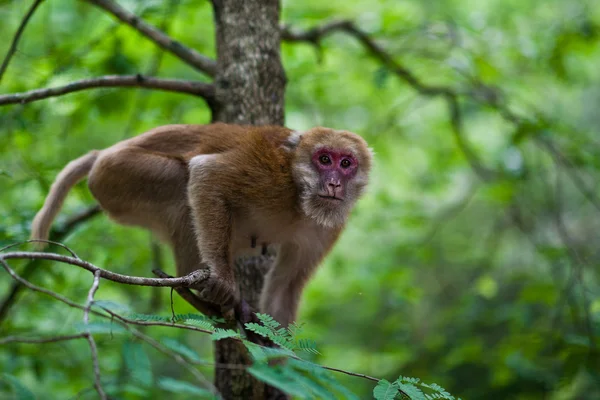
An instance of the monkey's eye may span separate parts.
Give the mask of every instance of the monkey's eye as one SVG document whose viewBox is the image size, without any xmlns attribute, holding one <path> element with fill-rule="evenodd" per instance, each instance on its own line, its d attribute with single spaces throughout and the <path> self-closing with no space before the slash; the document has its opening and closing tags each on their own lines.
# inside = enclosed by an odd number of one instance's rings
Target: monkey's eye
<svg viewBox="0 0 600 400">
<path fill-rule="evenodd" d="M 326 165 L 331 164 L 331 160 L 329 156 L 325 155 L 323 155 L 319 157 L 319 161 L 323 164 Z"/>
<path fill-rule="evenodd" d="M 351 164 L 350 160 L 346 159 L 343 159 L 340 164 L 342 168 L 348 168 Z"/>
</svg>

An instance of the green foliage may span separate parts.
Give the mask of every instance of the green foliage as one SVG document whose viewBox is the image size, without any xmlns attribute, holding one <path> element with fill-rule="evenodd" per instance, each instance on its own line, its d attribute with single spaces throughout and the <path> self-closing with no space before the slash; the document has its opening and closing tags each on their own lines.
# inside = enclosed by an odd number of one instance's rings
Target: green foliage
<svg viewBox="0 0 600 400">
<path fill-rule="evenodd" d="M 306 323 L 301 334 L 279 332 L 280 327 L 252 326 L 259 335 L 276 338 L 285 348 L 269 350 L 246 343 L 258 368 L 268 368 L 268 360 L 289 361 L 295 350 L 316 363 L 389 379 L 388 385 L 414 397 L 445 395 L 411 380 L 393 381 L 392 377 L 408 375 L 439 383 L 453 394 L 469 399 L 507 400 L 600 398 L 600 329 L 600 256 L 594 239 L 600 228 L 599 200 L 600 156 L 598 136 L 600 91 L 600 2 L 591 0 L 524 2 L 498 0 L 427 2 L 422 0 L 283 1 L 281 21 L 301 30 L 341 17 L 351 19 L 426 87 L 447 87 L 459 93 L 461 132 L 453 132 L 447 105 L 442 97 L 424 95 L 371 55 L 357 40 L 340 31 L 321 40 L 317 51 L 310 44 L 284 43 L 281 54 L 289 82 L 286 91 L 286 126 L 300 130 L 319 125 L 354 130 L 366 138 L 377 154 L 369 190 L 354 210 L 346 230 L 303 294 L 300 320 Z M 209 109 L 197 97 L 149 90 L 111 88 L 86 91 L 32 103 L 0 107 L 0 246 L 27 239 L 31 222 L 58 171 L 71 160 L 94 148 L 102 148 L 161 124 L 210 122 Z M 147 73 L 159 57 L 155 76 L 206 81 L 210 80 L 170 55 L 159 56 L 161 49 L 87 2 L 44 1 L 27 27 L 0 84 L 1 95 L 65 84 L 79 79 L 116 73 Z M 16 386 L 40 398 L 70 399 L 89 388 L 93 377 L 86 340 L 36 345 L 12 343 L 0 346 L 0 371 L 21 382 L 15 385 L 2 378 L 0 398 L 18 398 Z M 153 394 L 175 400 L 194 396 L 145 385 L 146 380 L 167 376 L 187 382 L 187 372 L 163 354 L 142 343 L 152 374 L 135 340 L 117 323 L 91 317 L 107 392 L 124 399 L 144 399 Z M 116 272 L 147 277 L 156 263 L 173 273 L 171 254 L 152 258 L 147 232 L 114 224 L 100 215 L 70 231 L 62 240 L 84 260 Z M 126 1 L 118 3 L 202 54 L 214 57 L 214 25 L 210 1 Z M 68 334 L 83 329 L 81 311 L 62 306 L 45 296 L 25 291 L 2 324 L 2 336 Z M 105 308 L 139 321 L 173 323 L 168 291 L 101 282 L 94 310 Z M 89 289 L 91 274 L 63 264 L 9 260 L 19 274 L 33 269 L 32 282 L 84 303 Z M 165 327 L 137 327 L 151 337 L 169 338 L 181 357 L 210 360 L 211 337 L 201 332 Z M 0 58 L 6 53 L 30 1 L 0 1 Z M 234 334 L 215 330 L 209 319 L 186 315 L 195 311 L 174 295 L 175 322 L 215 332 L 212 339 Z M 94 202 L 84 182 L 71 191 L 55 227 Z M 338 375 L 339 385 L 364 399 L 373 396 L 373 381 Z M 476 177 L 463 144 L 496 176 L 489 180 Z M 0 303 L 14 283 L 0 268 Z M 282 371 L 262 372 L 293 383 L 301 391 L 307 382 L 287 378 Z M 510 121 L 511 114 L 523 119 L 518 125 Z M 319 354 L 307 338 L 318 340 Z M 197 366 L 209 376 L 211 367 Z M 137 364 L 141 375 L 130 376 Z M 336 388 L 337 398 L 349 398 Z M 319 380 L 313 372 L 304 379 Z M 90 389 L 82 398 L 94 398 Z M 302 374 L 296 365 L 291 374 Z"/>
<path fill-rule="evenodd" d="M 378 383 L 373 390 L 373 395 L 376 400 L 394 400 L 399 393 L 400 393 L 397 385 L 393 384 L 386 380 L 382 378 Z"/>
<path fill-rule="evenodd" d="M 0 376 L 0 382 L 4 382 L 11 387 L 11 391 L 8 392 L 7 395 L 12 397 L 7 397 L 7 400 L 13 398 L 17 400 L 35 400 L 36 396 L 26 387 L 14 376 L 8 374 L 2 373 Z"/>
<path fill-rule="evenodd" d="M 159 388 L 168 392 L 186 395 L 190 396 L 194 396 L 194 398 L 207 399 L 214 399 L 215 397 L 212 393 L 205 389 L 196 386 L 189 383 L 185 381 L 175 379 L 168 377 L 160 377 L 157 384 Z"/>
<path fill-rule="evenodd" d="M 89 332 L 93 334 L 111 334 L 109 335 L 118 334 L 123 334 L 128 331 L 121 325 L 116 323 L 100 321 L 94 321 L 87 324 L 80 322 L 75 323 L 74 327 L 77 332 Z"/>
<path fill-rule="evenodd" d="M 410 400 L 427 400 L 442 399 L 453 400 L 457 399 L 440 386 L 434 383 L 428 384 L 421 382 L 419 378 L 400 377 L 392 383 L 382 378 L 373 389 L 373 395 L 375 400 L 390 400 L 406 398 Z"/>
<path fill-rule="evenodd" d="M 200 358 L 196 351 L 195 351 L 186 345 L 175 339 L 171 338 L 163 338 L 161 341 L 162 344 L 169 349 L 179 354 L 188 360 L 199 363 L 206 362 Z"/>
<path fill-rule="evenodd" d="M 214 333 L 211 335 L 211 339 L 215 341 L 216 341 L 228 338 L 240 338 L 240 334 L 237 332 L 233 330 L 229 329 L 224 329 L 216 328 Z"/>
<path fill-rule="evenodd" d="M 334 400 L 340 398 L 351 400 L 358 399 L 354 394 L 349 391 L 330 376 L 330 372 L 317 365 L 301 360 L 290 358 L 275 365 L 271 365 L 260 363 L 256 363 L 247 370 L 258 379 L 291 394 L 300 399 L 330 399 Z"/>
<path fill-rule="evenodd" d="M 122 353 L 125 363 L 126 368 L 134 383 L 137 383 L 143 386 L 148 387 L 153 384 L 153 373 L 150 360 L 144 349 L 143 345 L 141 343 L 126 341 L 123 345 Z"/>
<path fill-rule="evenodd" d="M 315 341 L 310 339 L 297 337 L 302 331 L 301 326 L 292 323 L 287 329 L 280 326 L 281 325 L 270 316 L 266 314 L 257 313 L 256 315 L 262 324 L 252 323 L 246 323 L 245 328 L 264 337 L 269 339 L 280 346 L 291 351 L 301 350 L 309 353 L 318 354 Z"/>
</svg>

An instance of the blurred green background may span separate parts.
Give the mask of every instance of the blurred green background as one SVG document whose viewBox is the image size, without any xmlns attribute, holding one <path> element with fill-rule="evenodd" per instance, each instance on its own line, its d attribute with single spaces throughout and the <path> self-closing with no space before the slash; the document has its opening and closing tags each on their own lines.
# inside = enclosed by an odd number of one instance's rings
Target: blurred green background
<svg viewBox="0 0 600 400">
<path fill-rule="evenodd" d="M 304 0 L 283 2 L 282 22 L 304 29 L 335 18 L 350 18 L 426 85 L 448 87 L 459 94 L 463 126 L 459 142 L 452 128 L 448 106 L 442 97 L 424 97 L 374 58 L 353 38 L 341 33 L 326 38 L 319 49 L 307 44 L 283 43 L 282 54 L 288 78 L 286 125 L 297 130 L 319 125 L 353 130 L 365 137 L 377 154 L 370 190 L 353 213 L 349 226 L 305 293 L 300 312 L 306 335 L 316 340 L 320 354 L 313 357 L 316 362 L 392 380 L 403 374 L 435 382 L 464 399 L 600 399 L 600 320 L 598 231 L 600 227 L 600 3 L 596 1 L 451 0 L 447 1 Z M 97 89 L 27 104 L 0 107 L 0 246 L 27 239 L 30 222 L 58 171 L 73 158 L 165 123 L 207 123 L 211 117 L 203 101 L 190 96 L 132 89 Z M 20 92 L 107 74 L 144 74 L 203 81 L 204 77 L 93 6 L 74 0 L 47 0 L 35 14 L 0 85 L 0 94 Z M 0 347 L 0 370 L 17 377 L 41 399 L 68 398 L 90 386 L 91 368 L 87 342 L 40 345 L 7 345 Z M 79 227 L 64 240 L 81 258 L 112 271 L 148 277 L 153 261 L 150 235 L 141 230 L 117 226 L 102 215 Z M 119 3 L 198 51 L 214 57 L 212 12 L 209 2 L 194 0 L 123 0 Z M 26 290 L 0 327 L 1 335 L 69 333 L 82 313 Z M 75 267 L 44 262 L 32 280 L 82 303 L 90 286 L 90 274 Z M 118 301 L 139 312 L 169 313 L 169 291 L 130 287 L 104 282 L 95 298 Z M 98 338 L 103 375 L 120 381 L 132 375 L 127 355 L 137 345 L 126 337 L 105 335 Z M 0 55 L 4 54 L 30 2 L 0 0 Z M 211 350 L 210 338 L 189 332 L 154 327 L 145 331 L 155 337 L 175 336 L 209 359 Z M 93 203 L 84 183 L 71 193 L 57 224 Z M 146 350 L 155 375 L 187 376 L 180 368 L 152 349 Z M 373 383 L 344 376 L 339 379 L 362 398 L 370 397 Z M 475 173 L 459 143 L 462 139 L 489 174 L 483 179 Z M 148 393 L 132 384 L 124 398 L 145 398 Z M 12 279 L 0 271 L 0 296 L 6 294 Z M 162 251 L 165 269 L 173 273 L 169 251 Z M 183 302 L 175 298 L 177 312 L 192 312 Z M 18 272 L 26 262 L 11 262 Z"/>
</svg>

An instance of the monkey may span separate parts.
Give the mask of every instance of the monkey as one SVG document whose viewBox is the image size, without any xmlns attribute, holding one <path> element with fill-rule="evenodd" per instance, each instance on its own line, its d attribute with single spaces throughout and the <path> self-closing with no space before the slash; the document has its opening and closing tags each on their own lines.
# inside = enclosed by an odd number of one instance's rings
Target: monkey
<svg viewBox="0 0 600 400">
<path fill-rule="evenodd" d="M 274 245 L 277 254 L 273 265 L 266 275 L 259 303 L 260 311 L 269 314 L 284 327 L 295 321 L 302 290 L 319 264 L 337 240 L 354 205 L 367 187 L 372 161 L 372 152 L 363 138 L 352 132 L 319 127 L 300 132 L 277 126 L 257 127 L 217 123 L 206 125 L 167 125 L 156 128 L 102 150 L 94 150 L 70 162 L 57 176 L 42 207 L 32 222 L 32 239 L 46 239 L 51 225 L 71 188 L 87 176 L 90 192 L 110 218 L 118 223 L 146 228 L 172 247 L 178 276 L 188 274 L 200 268 L 209 268 L 209 277 L 195 288 L 205 300 L 224 306 L 238 304 L 240 297 L 234 274 L 233 260 L 246 249 Z"/>
</svg>

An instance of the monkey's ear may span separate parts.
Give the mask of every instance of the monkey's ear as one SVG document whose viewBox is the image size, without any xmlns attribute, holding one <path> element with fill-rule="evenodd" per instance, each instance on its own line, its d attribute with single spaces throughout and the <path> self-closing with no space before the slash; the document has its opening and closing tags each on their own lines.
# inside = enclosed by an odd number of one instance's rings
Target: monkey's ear
<svg viewBox="0 0 600 400">
<path fill-rule="evenodd" d="M 304 134 L 304 132 L 296 131 L 292 131 L 283 143 L 282 147 L 288 151 L 294 151 L 299 144 Z"/>
</svg>

